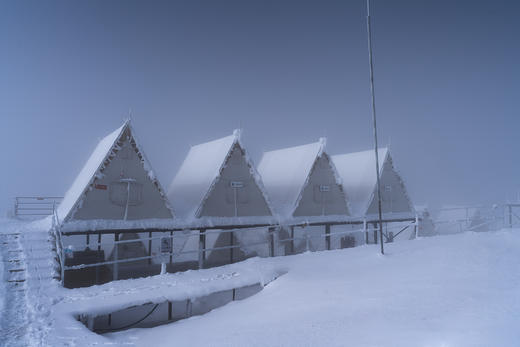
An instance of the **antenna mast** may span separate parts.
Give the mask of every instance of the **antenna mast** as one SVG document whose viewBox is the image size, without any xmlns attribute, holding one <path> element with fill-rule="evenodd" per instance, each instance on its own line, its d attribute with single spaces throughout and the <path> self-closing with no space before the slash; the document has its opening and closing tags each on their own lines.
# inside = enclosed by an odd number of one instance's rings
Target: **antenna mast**
<svg viewBox="0 0 520 347">
<path fill-rule="evenodd" d="M 380 175 L 378 149 L 377 123 L 376 120 L 375 95 L 374 82 L 373 59 L 372 47 L 371 32 L 370 9 L 370 0 L 367 0 L 367 25 L 368 45 L 370 77 L 371 102 L 373 125 L 374 143 L 375 161 L 376 165 L 377 191 L 378 206 L 379 228 L 379 235 L 381 254 L 384 254 L 383 236 L 382 227 L 383 229 L 382 220 L 382 209 L 381 198 L 380 179 Z"/>
</svg>

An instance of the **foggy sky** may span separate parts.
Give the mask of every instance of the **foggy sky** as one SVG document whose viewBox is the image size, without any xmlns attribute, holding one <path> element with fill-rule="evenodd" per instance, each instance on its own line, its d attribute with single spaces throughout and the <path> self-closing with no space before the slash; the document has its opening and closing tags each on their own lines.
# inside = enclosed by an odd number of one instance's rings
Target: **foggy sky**
<svg viewBox="0 0 520 347">
<path fill-rule="evenodd" d="M 308 143 L 326 135 L 330 154 L 365 150 L 373 147 L 367 55 L 365 1 L 205 1 L 112 1 L 56 2 L 0 1 L 0 143 L 3 155 L 0 176 L 0 211 L 10 207 L 12 197 L 19 195 L 63 195 L 100 139 L 120 125 L 130 112 L 135 132 L 164 188 L 168 187 L 190 146 L 230 134 L 234 128 L 243 127 L 243 141 L 257 164 L 263 151 Z M 520 4 L 516 1 L 394 1 L 372 0 L 377 112 L 381 146 L 389 144 L 396 164 L 404 179 L 415 204 L 455 204 L 498 203 L 515 198 L 520 191 L 519 118 Z"/>
</svg>

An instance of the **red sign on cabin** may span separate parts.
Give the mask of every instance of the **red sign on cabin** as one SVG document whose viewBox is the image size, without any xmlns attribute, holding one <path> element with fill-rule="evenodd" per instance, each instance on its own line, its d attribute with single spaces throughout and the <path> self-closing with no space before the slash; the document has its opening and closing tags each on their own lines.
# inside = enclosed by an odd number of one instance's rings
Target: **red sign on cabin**
<svg viewBox="0 0 520 347">
<path fill-rule="evenodd" d="M 101 184 L 95 184 L 95 186 L 93 186 L 97 189 L 103 190 L 107 190 L 107 185 Z"/>
</svg>

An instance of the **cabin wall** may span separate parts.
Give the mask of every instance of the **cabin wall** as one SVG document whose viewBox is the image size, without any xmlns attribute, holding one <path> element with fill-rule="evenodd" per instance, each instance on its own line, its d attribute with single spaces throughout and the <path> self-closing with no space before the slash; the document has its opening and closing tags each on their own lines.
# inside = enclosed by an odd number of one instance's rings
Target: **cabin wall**
<svg viewBox="0 0 520 347">
<path fill-rule="evenodd" d="M 381 194 L 382 200 L 382 213 L 403 213 L 408 212 L 413 213 L 413 209 L 410 202 L 407 197 L 406 190 L 403 183 L 398 174 L 394 169 L 391 157 L 389 156 L 384 165 L 380 179 Z M 367 215 L 377 214 L 378 212 L 377 192 L 375 192 L 374 197 L 368 209 Z"/>
<path fill-rule="evenodd" d="M 213 188 L 199 213 L 199 217 L 207 216 L 216 217 L 269 216 L 271 213 L 264 196 L 255 181 L 250 168 L 245 158 L 245 155 L 240 146 L 235 145 L 218 181 Z M 240 182 L 241 188 L 232 188 L 232 182 Z"/>
<path fill-rule="evenodd" d="M 349 215 L 346 204 L 345 197 L 342 187 L 336 183 L 336 179 L 330 163 L 330 158 L 325 154 L 316 160 L 310 174 L 308 184 L 305 188 L 297 208 L 293 214 L 295 216 L 341 215 Z M 320 191 L 320 186 L 327 186 L 330 191 L 324 192 Z"/>
<path fill-rule="evenodd" d="M 127 184 L 120 179 L 129 178 L 134 179 L 136 183 L 131 183 L 130 202 L 126 219 L 130 220 L 156 218 L 172 218 L 171 212 L 167 207 L 158 189 L 148 175 L 135 149 L 128 138 L 128 129 L 123 136 L 124 140 L 120 149 L 104 170 L 102 178 L 97 178 L 71 219 L 85 220 L 98 219 L 120 220 L 124 218 L 126 202 L 128 195 Z"/>
</svg>

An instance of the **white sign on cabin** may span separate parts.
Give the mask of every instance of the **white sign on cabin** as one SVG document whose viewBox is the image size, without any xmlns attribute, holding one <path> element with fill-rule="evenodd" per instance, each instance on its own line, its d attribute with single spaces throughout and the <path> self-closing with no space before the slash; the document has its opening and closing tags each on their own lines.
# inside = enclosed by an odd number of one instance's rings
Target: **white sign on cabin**
<svg viewBox="0 0 520 347">
<path fill-rule="evenodd" d="M 330 190 L 330 186 L 328 185 L 320 185 L 319 188 L 320 192 L 329 192 Z"/>
<path fill-rule="evenodd" d="M 172 238 L 170 237 L 161 237 L 160 249 L 161 253 L 171 253 L 172 251 Z"/>
<path fill-rule="evenodd" d="M 234 188 L 243 188 L 243 186 L 244 186 L 242 181 L 231 181 L 230 184 L 231 187 Z"/>
</svg>

